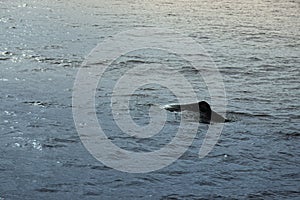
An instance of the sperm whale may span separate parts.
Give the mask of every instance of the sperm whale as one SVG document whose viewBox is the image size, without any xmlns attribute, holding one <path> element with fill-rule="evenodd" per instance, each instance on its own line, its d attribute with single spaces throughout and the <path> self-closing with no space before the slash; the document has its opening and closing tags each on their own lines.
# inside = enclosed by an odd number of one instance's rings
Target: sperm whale
<svg viewBox="0 0 300 200">
<path fill-rule="evenodd" d="M 185 104 L 175 104 L 167 105 L 163 108 L 171 112 L 179 112 L 187 110 L 189 111 L 198 112 L 200 113 L 200 122 L 203 123 L 208 123 L 212 122 L 219 123 L 228 122 L 230 121 L 219 114 L 213 111 L 210 106 L 206 101 L 201 101 L 197 103 Z"/>
</svg>

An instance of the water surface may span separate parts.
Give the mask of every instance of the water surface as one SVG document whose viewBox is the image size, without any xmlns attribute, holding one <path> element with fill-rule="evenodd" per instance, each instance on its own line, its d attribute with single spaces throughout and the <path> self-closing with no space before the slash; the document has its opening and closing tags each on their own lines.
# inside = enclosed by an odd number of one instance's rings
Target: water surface
<svg viewBox="0 0 300 200">
<path fill-rule="evenodd" d="M 65 198 L 82 199 L 220 199 L 299 199 L 299 180 L 300 152 L 299 148 L 300 122 L 299 109 L 300 87 L 299 58 L 300 6 L 298 1 L 273 0 L 269 1 L 166 1 L 160 0 L 146 1 L 78 1 L 32 1 L 28 3 L 17 1 L 0 1 L 0 41 L 0 135 L 0 199 L 61 199 Z M 221 72 L 225 86 L 228 104 L 227 114 L 236 120 L 231 123 L 226 123 L 219 141 L 209 155 L 202 159 L 197 156 L 208 126 L 200 123 L 198 132 L 192 145 L 182 157 L 168 167 L 146 174 L 132 174 L 121 172 L 107 167 L 92 157 L 82 144 L 75 128 L 72 113 L 72 90 L 77 71 L 87 54 L 100 42 L 122 31 L 129 30 L 138 27 L 156 27 L 174 29 L 192 38 L 208 52 Z M 173 138 L 180 115 L 169 115 L 168 125 L 162 133 L 151 139 L 139 140 L 121 134 L 118 128 L 109 120 L 112 116 L 109 110 L 110 89 L 124 69 L 141 64 L 160 63 L 164 62 L 172 65 L 182 73 L 187 75 L 198 90 L 199 100 L 210 100 L 205 84 L 183 61 L 163 53 L 153 56 L 153 52 L 148 52 L 147 56 L 131 58 L 115 64 L 111 71 L 107 72 L 111 78 L 103 82 L 96 94 L 97 115 L 112 140 L 121 147 L 136 151 L 150 151 L 160 148 Z M 161 105 L 176 102 L 174 95 L 165 88 L 154 84 L 144 86 L 135 92 L 130 101 L 130 111 L 136 123 L 142 125 L 149 123 L 148 111 L 150 106 Z M 189 46 L 181 46 L 188 52 Z M 151 73 L 160 73 L 159 69 Z"/>
</svg>

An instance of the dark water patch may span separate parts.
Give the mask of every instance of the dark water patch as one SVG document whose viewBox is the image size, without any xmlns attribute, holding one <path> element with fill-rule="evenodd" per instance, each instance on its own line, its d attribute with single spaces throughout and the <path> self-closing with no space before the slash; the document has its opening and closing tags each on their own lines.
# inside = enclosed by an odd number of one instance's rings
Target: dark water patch
<svg viewBox="0 0 300 200">
<path fill-rule="evenodd" d="M 63 161 L 62 163 L 62 167 L 71 168 L 90 168 L 90 165 L 88 164 L 83 164 L 78 161 Z"/>
<path fill-rule="evenodd" d="M 67 147 L 67 145 L 63 144 L 55 144 L 47 143 L 43 143 L 42 146 L 44 148 L 60 148 Z"/>
<path fill-rule="evenodd" d="M 165 16 L 172 17 L 176 17 L 177 15 L 178 14 L 169 13 Z"/>
<path fill-rule="evenodd" d="M 189 195 L 178 194 L 174 193 L 175 194 L 171 194 L 164 196 L 161 197 L 160 200 L 173 200 L 188 199 L 197 200 L 214 199 L 224 199 L 228 198 L 228 197 L 221 195 L 213 194 L 207 195 L 203 195 L 199 196 L 191 194 Z M 233 199 L 235 198 L 231 198 L 229 199 Z"/>
<path fill-rule="evenodd" d="M 273 133 L 279 136 L 278 140 L 295 140 L 299 139 L 300 135 L 300 131 L 298 132 L 291 130 L 287 130 L 289 131 L 278 131 Z"/>
<path fill-rule="evenodd" d="M 100 192 L 94 191 L 96 192 L 90 191 L 83 193 L 84 196 L 99 196 L 103 194 Z"/>
<path fill-rule="evenodd" d="M 42 146 L 48 148 L 59 148 L 68 147 L 69 144 L 73 144 L 78 143 L 80 142 L 79 138 L 77 136 L 73 136 L 69 138 L 50 138 L 46 140 L 42 143 Z"/>
<path fill-rule="evenodd" d="M 122 61 L 121 60 L 120 64 L 148 64 L 155 63 L 157 62 L 143 60 L 139 60 L 135 59 L 137 60 L 130 59 L 132 60 Z"/>
<path fill-rule="evenodd" d="M 41 189 L 36 189 L 37 192 L 48 193 L 54 193 L 61 192 L 61 190 L 54 189 L 48 188 L 39 188 Z"/>
<path fill-rule="evenodd" d="M 50 141 L 52 142 L 67 143 L 76 143 L 80 142 L 79 137 L 75 136 L 70 137 L 72 138 L 51 138 Z"/>
<path fill-rule="evenodd" d="M 97 165 L 95 166 L 91 166 L 91 169 L 94 170 L 101 170 L 99 171 L 106 170 L 111 170 L 111 168 L 104 165 L 102 166 Z"/>
<path fill-rule="evenodd" d="M 251 61 L 263 61 L 263 59 L 256 57 L 249 57 L 248 59 Z"/>
<path fill-rule="evenodd" d="M 294 138 L 292 137 L 299 137 L 300 136 L 300 132 L 291 132 L 293 133 L 289 133 L 285 134 L 286 136 L 290 138 L 290 137 Z"/>
<path fill-rule="evenodd" d="M 108 136 L 108 139 L 113 140 L 125 140 L 130 139 L 133 137 L 120 135 L 115 135 L 113 136 Z"/>
</svg>

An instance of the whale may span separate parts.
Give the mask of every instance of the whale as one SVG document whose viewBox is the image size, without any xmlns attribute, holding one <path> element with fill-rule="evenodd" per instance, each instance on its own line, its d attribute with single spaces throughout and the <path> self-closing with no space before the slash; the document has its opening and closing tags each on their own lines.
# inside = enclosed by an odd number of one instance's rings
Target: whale
<svg viewBox="0 0 300 200">
<path fill-rule="evenodd" d="M 210 105 L 205 101 L 199 101 L 201 102 L 186 104 L 172 104 L 164 106 L 164 110 L 165 109 L 171 112 L 177 112 L 186 111 L 199 112 L 200 114 L 200 122 L 202 123 L 206 123 L 208 124 L 212 122 L 217 123 L 231 122 L 230 121 L 230 120 L 225 118 L 211 109 Z"/>
</svg>

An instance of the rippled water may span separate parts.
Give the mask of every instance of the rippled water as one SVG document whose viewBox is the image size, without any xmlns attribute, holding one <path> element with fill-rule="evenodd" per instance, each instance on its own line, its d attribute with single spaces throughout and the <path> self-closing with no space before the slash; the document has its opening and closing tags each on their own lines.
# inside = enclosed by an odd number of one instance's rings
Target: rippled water
<svg viewBox="0 0 300 200">
<path fill-rule="evenodd" d="M 300 133 L 300 103 L 299 42 L 300 24 L 299 20 L 300 6 L 298 1 L 271 0 L 267 1 L 166 1 L 160 0 L 146 1 L 58 1 L 32 1 L 27 4 L 22 1 L 0 1 L 1 42 L 0 47 L 0 135 L 0 199 L 60 199 L 64 198 L 83 199 L 218 199 L 299 199 L 300 163 L 299 137 Z M 155 27 L 172 29 L 192 38 L 204 47 L 221 72 L 225 86 L 227 98 L 227 116 L 233 118 L 234 122 L 226 123 L 216 147 L 204 158 L 200 159 L 198 153 L 208 126 L 201 123 L 193 143 L 185 154 L 172 164 L 160 170 L 144 174 L 131 174 L 118 171 L 105 166 L 90 155 L 81 142 L 76 131 L 72 113 L 72 98 L 73 84 L 80 65 L 88 53 L 100 42 L 116 34 L 137 27 Z M 112 86 L 127 67 L 155 63 L 168 63 L 187 76 L 198 90 L 197 95 L 199 99 L 211 100 L 204 83 L 186 63 L 163 53 L 154 56 L 152 52 L 146 52 L 144 57 L 134 55 L 126 60 L 117 60 L 107 74 L 111 79 L 103 80 L 96 93 L 97 115 L 109 138 L 122 148 L 135 151 L 151 151 L 160 148 L 172 139 L 181 115 L 169 113 L 167 121 L 168 125 L 160 134 L 148 139 L 137 139 L 120 134 L 120 130 L 111 122 L 110 101 L 110 91 Z M 135 91 L 130 100 L 130 113 L 136 123 L 142 126 L 149 123 L 149 107 L 176 102 L 176 98 L 172 92 L 161 86 L 153 84 L 142 87 Z M 181 46 L 188 52 L 190 46 Z M 152 74 L 161 73 L 159 69 Z M 187 102 L 191 101 L 187 93 Z"/>
</svg>

